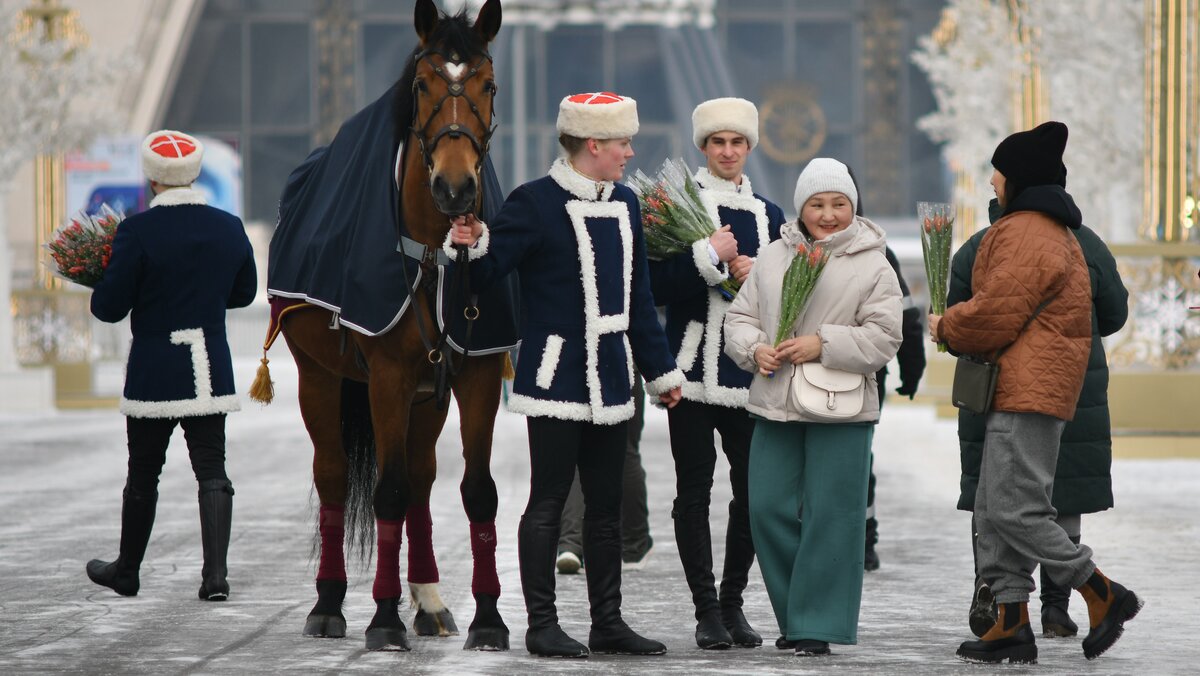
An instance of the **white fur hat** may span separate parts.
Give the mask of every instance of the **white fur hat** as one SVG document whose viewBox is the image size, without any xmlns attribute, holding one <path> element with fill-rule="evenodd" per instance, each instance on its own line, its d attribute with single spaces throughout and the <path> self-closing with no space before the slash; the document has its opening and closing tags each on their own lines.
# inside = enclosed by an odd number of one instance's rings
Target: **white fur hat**
<svg viewBox="0 0 1200 676">
<path fill-rule="evenodd" d="M 759 136 L 759 117 L 757 108 L 752 102 L 741 98 L 728 97 L 708 100 L 698 105 L 692 114 L 694 144 L 701 150 L 710 135 L 720 131 L 731 131 L 745 136 L 751 148 L 758 146 Z"/>
<path fill-rule="evenodd" d="M 825 192 L 836 192 L 844 194 L 850 199 L 852 211 L 857 211 L 858 192 L 846 166 L 839 161 L 829 158 L 813 158 L 798 177 L 794 195 L 794 203 L 797 213 L 802 212 L 803 206 L 813 195 Z"/>
<path fill-rule="evenodd" d="M 608 139 L 632 137 L 639 131 L 639 124 L 635 99 L 608 92 L 574 94 L 563 98 L 560 103 L 556 126 L 559 133 L 580 138 Z"/>
<path fill-rule="evenodd" d="M 142 158 L 143 170 L 147 178 L 164 185 L 173 186 L 184 186 L 192 184 L 200 174 L 202 160 L 204 149 L 200 141 L 190 135 L 171 130 L 160 130 L 151 133 L 142 141 Z"/>
</svg>

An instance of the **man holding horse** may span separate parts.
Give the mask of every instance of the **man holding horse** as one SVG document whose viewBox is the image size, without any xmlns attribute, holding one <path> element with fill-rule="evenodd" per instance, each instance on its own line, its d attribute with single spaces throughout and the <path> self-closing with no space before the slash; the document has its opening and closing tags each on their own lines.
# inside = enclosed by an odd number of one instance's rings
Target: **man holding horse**
<svg viewBox="0 0 1200 676">
<path fill-rule="evenodd" d="M 133 215 L 120 224 L 113 240 L 110 262 L 91 299 L 91 311 L 100 321 L 117 322 L 131 314 L 132 339 L 120 409 L 127 417 L 128 472 L 122 500 L 120 554 L 114 562 L 91 560 L 86 566 L 90 580 L 126 596 L 135 596 L 140 588 L 139 570 L 155 519 L 158 481 L 173 428 L 182 426 L 198 485 L 203 557 L 201 600 L 219 601 L 228 598 L 226 557 L 230 538 L 233 487 L 225 471 L 225 414 L 239 409 L 225 327 L 225 310 L 249 305 L 257 293 L 257 279 L 253 251 L 240 219 L 206 204 L 203 194 L 191 186 L 200 173 L 203 146 L 193 136 L 165 129 L 148 135 L 142 145 L 143 168 L 155 195 L 147 211 Z"/>
<path fill-rule="evenodd" d="M 778 237 L 784 218 L 781 208 L 755 193 L 743 171 L 748 157 L 758 141 L 758 110 L 752 102 L 738 98 L 717 98 L 699 104 L 692 113 L 694 142 L 707 161 L 695 174 L 701 200 L 713 221 L 723 226 L 707 240 L 698 241 L 691 252 L 649 264 L 656 305 L 666 305 L 666 331 L 670 345 L 687 380 L 682 389 L 683 401 L 667 413 L 677 480 L 677 493 L 672 512 L 680 557 L 695 606 L 697 646 L 704 649 L 760 646 L 761 637 L 748 623 L 742 611 L 742 595 L 754 557 L 747 504 L 747 466 L 754 423 L 745 410 L 752 375 L 740 369 L 723 351 L 722 325 L 731 301 L 718 286 L 731 276 L 738 284 L 748 276 L 759 250 Z M 709 515 L 710 498 L 716 459 L 715 433 L 721 434 L 721 446 L 729 462 L 733 496 L 729 509 L 724 565 L 719 597 L 715 587 Z"/>
<path fill-rule="evenodd" d="M 522 585 L 529 618 L 526 648 L 538 656 L 586 657 L 589 653 L 663 654 L 665 645 L 642 637 L 629 628 L 621 617 L 621 544 L 620 511 L 627 422 L 635 411 L 631 393 L 634 363 L 646 379 L 645 390 L 669 407 L 679 402 L 684 376 L 676 367 L 655 312 L 637 200 L 633 191 L 620 183 L 638 126 L 636 101 L 610 92 L 567 96 L 561 101 L 556 125 L 566 157 L 556 160 L 547 176 L 515 189 L 489 228 L 470 216 L 457 218 L 445 245 L 469 246 L 472 288 L 482 288 L 513 269 L 518 269 L 524 305 L 523 341 L 509 408 L 528 417 L 531 475 L 530 497 L 518 533 Z M 559 626 L 555 603 L 555 561 L 561 511 L 577 467 L 585 498 L 583 542 L 592 624 L 587 648 L 570 637 Z"/>
</svg>

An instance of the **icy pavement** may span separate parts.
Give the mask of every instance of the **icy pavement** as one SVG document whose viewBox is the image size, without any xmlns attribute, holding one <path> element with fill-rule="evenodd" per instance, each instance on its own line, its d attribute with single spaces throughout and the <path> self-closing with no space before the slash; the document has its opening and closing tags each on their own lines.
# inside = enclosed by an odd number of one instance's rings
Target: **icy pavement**
<svg viewBox="0 0 1200 676">
<path fill-rule="evenodd" d="M 301 637 L 305 616 L 315 600 L 310 446 L 295 405 L 295 378 L 283 355 L 272 363 L 280 395 L 267 409 L 249 402 L 228 421 L 229 471 L 237 489 L 230 559 L 231 598 L 224 604 L 197 600 L 201 559 L 196 491 L 180 432 L 175 433 L 161 485 L 158 518 L 142 572 L 140 596 L 125 599 L 88 581 L 83 566 L 90 557 L 115 557 L 119 535 L 119 503 L 125 468 L 124 419 L 114 411 L 62 413 L 37 417 L 0 417 L 0 673 L 131 673 L 396 672 L 413 674 L 640 673 L 708 674 L 839 673 L 980 674 L 991 669 L 962 664 L 953 657 L 957 644 L 970 637 L 965 618 L 971 583 L 968 516 L 956 510 L 958 456 L 954 423 L 937 419 L 928 405 L 890 405 L 876 436 L 881 570 L 866 576 L 858 646 L 835 646 L 833 657 L 799 659 L 772 646 L 777 631 L 757 568 L 747 591 L 746 614 L 767 641 L 762 649 L 707 652 L 694 647 L 692 608 L 671 533 L 669 508 L 674 486 L 664 413 L 650 410 L 643 443 L 655 546 L 644 570 L 625 573 L 623 614 L 634 628 L 669 645 L 667 656 L 648 658 L 596 656 L 586 660 L 557 661 L 531 658 L 523 648 L 524 616 L 514 538 L 527 494 L 528 465 L 524 418 L 502 412 L 497 424 L 493 469 L 500 493 L 500 609 L 512 632 L 513 651 L 487 654 L 461 651 L 463 636 L 442 639 L 413 637 L 410 654 L 363 651 L 363 632 L 373 612 L 371 570 L 353 568 L 345 610 L 349 637 L 341 641 Z M 1195 567 L 1200 558 L 1200 460 L 1115 461 L 1116 510 L 1083 519 L 1084 540 L 1095 548 L 1100 566 L 1144 597 L 1148 604 L 1110 653 L 1093 662 L 1084 661 L 1078 639 L 1039 639 L 1040 664 L 1029 667 L 1004 666 L 1004 674 L 1195 674 L 1200 656 L 1200 580 Z M 433 516 L 443 595 L 464 632 L 473 612 L 467 527 L 457 489 L 461 468 L 454 412 L 439 447 L 439 479 L 434 489 Z M 558 576 L 560 614 L 567 632 L 586 641 L 587 609 L 583 576 Z M 713 534 L 723 534 L 728 483 L 716 481 Z M 1086 610 L 1077 594 L 1072 601 L 1072 617 L 1086 627 Z M 245 363 L 237 371 L 247 378 L 254 364 Z M 1038 628 L 1036 600 L 1030 611 Z"/>
</svg>

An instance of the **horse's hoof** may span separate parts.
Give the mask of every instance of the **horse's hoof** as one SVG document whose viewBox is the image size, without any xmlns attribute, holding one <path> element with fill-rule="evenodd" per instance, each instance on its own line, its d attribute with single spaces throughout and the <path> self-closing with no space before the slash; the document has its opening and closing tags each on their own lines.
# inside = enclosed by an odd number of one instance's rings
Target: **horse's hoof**
<svg viewBox="0 0 1200 676">
<path fill-rule="evenodd" d="M 346 619 L 341 615 L 311 614 L 307 617 L 303 632 L 304 636 L 323 638 L 344 638 L 346 631 Z"/>
<path fill-rule="evenodd" d="M 459 632 L 451 612 L 447 607 L 436 613 L 430 613 L 422 609 L 418 609 L 413 621 L 413 628 L 418 636 L 437 636 L 441 637 L 456 636 Z"/>
<path fill-rule="evenodd" d="M 509 651 L 509 630 L 505 627 L 487 627 L 470 629 L 463 649 L 481 651 Z"/>
<path fill-rule="evenodd" d="M 382 627 L 370 628 L 366 630 L 366 649 L 372 651 L 394 651 L 407 652 L 411 649 L 407 639 L 407 631 L 402 625 L 398 627 Z"/>
</svg>

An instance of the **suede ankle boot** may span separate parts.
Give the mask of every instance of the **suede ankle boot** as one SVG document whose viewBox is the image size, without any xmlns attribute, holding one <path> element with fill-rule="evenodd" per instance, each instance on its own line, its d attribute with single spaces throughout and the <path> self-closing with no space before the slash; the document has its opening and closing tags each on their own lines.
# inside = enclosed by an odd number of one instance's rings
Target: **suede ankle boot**
<svg viewBox="0 0 1200 676">
<path fill-rule="evenodd" d="M 1082 642 L 1085 658 L 1092 659 L 1098 657 L 1111 648 L 1123 633 L 1123 624 L 1137 615 L 1144 603 L 1134 592 L 1109 579 L 1096 569 L 1088 580 L 1081 586 L 1077 588 L 1088 605 L 1090 631 Z"/>
<path fill-rule="evenodd" d="M 956 653 L 959 658 L 967 662 L 984 663 L 1000 663 L 1006 660 L 1012 663 L 1027 663 L 1032 664 L 1037 662 L 1037 649 L 1034 635 L 1030 626 L 1027 602 L 998 604 L 997 619 L 994 625 L 977 641 L 967 641 L 962 643 Z"/>
</svg>

